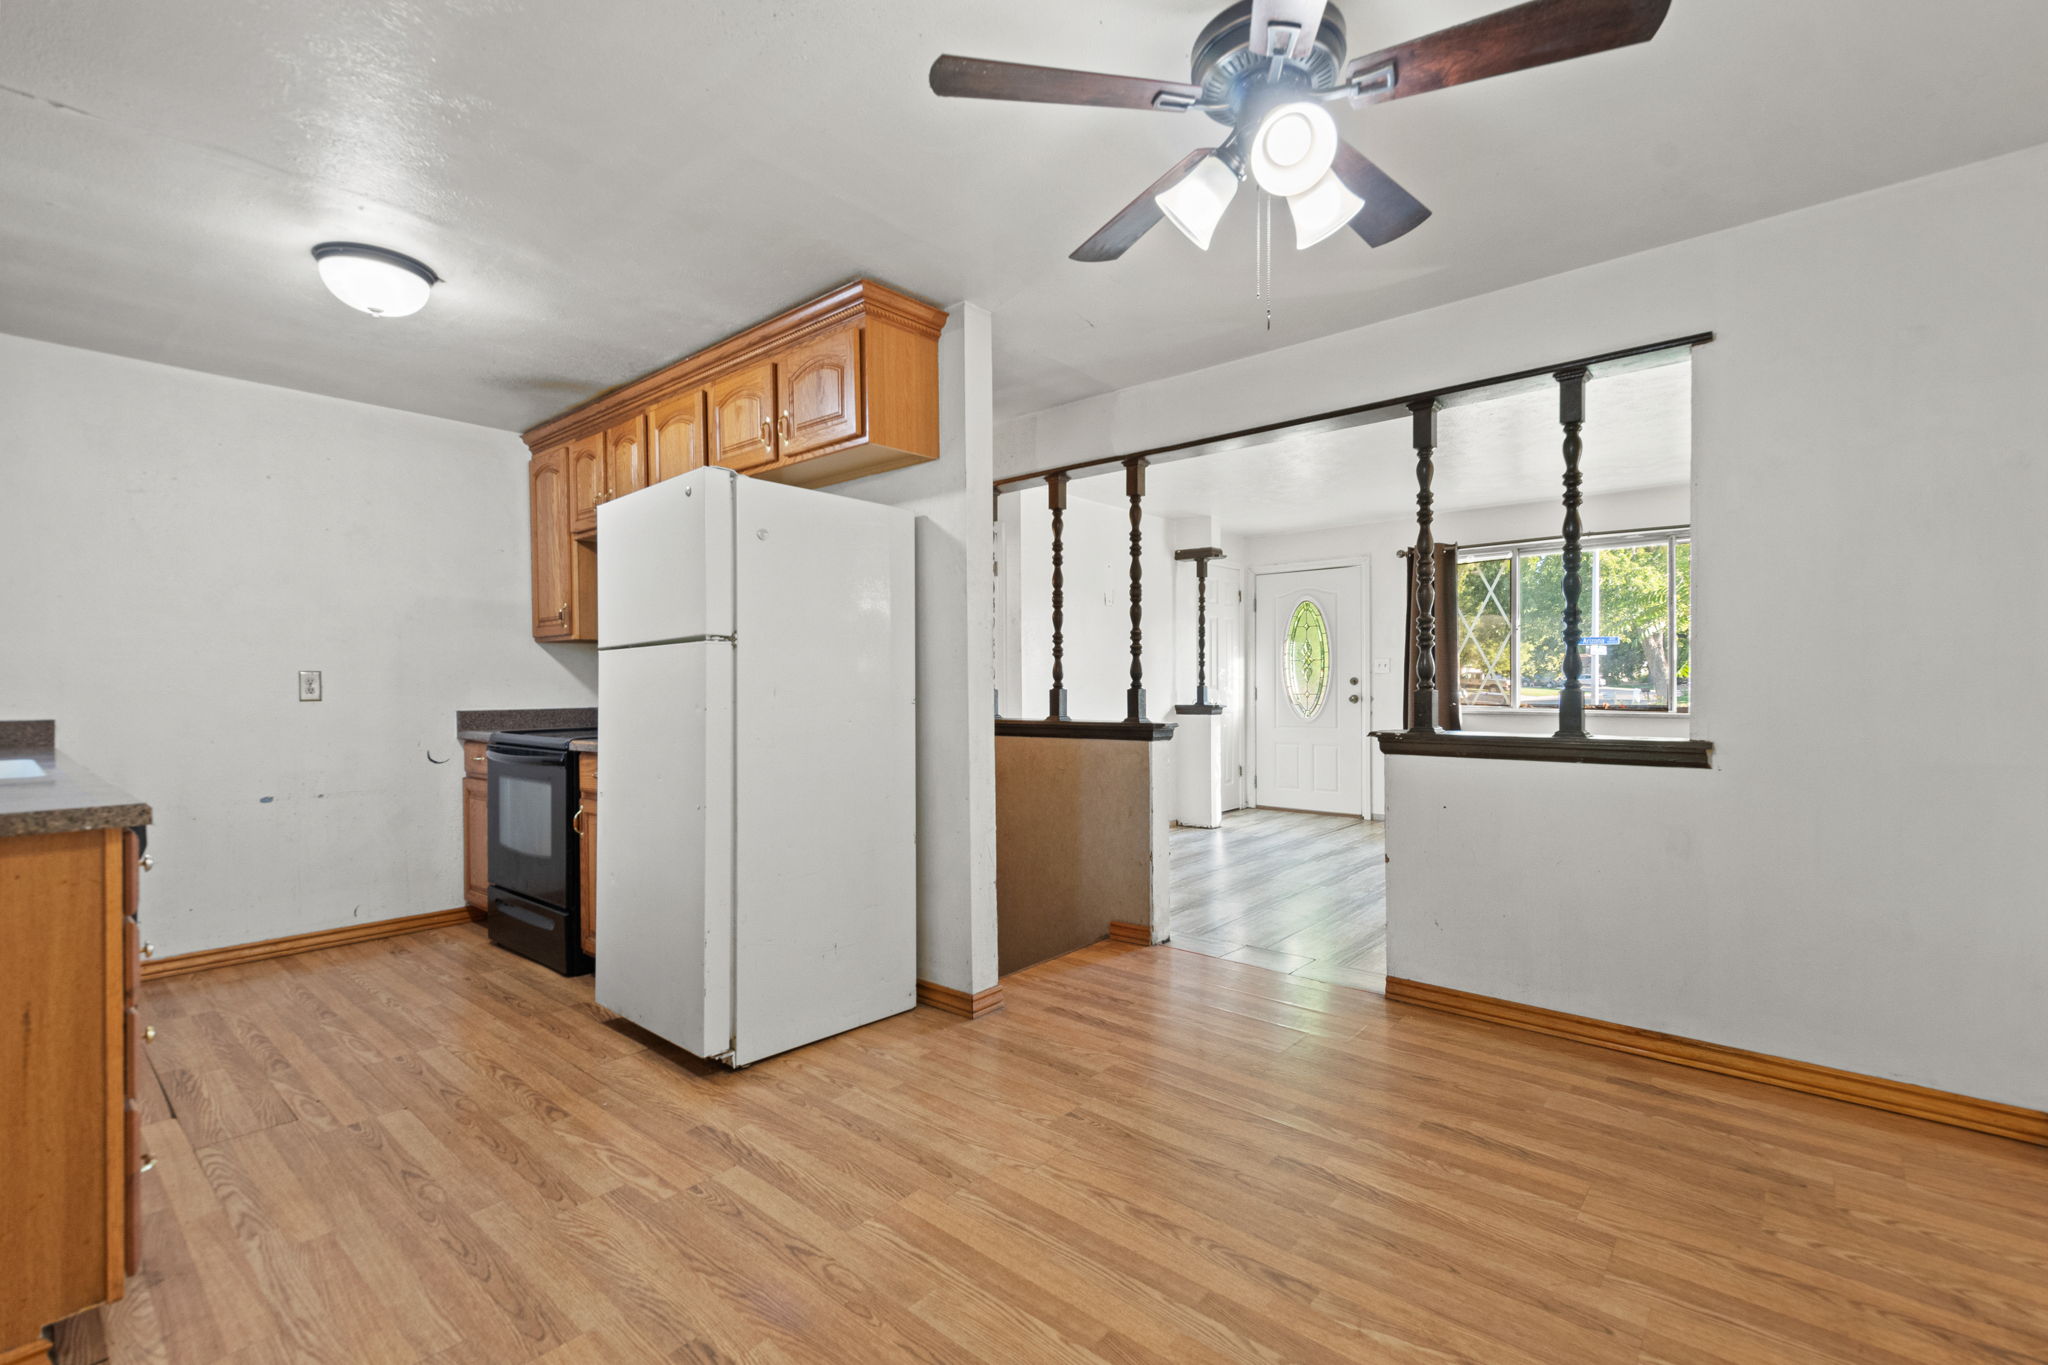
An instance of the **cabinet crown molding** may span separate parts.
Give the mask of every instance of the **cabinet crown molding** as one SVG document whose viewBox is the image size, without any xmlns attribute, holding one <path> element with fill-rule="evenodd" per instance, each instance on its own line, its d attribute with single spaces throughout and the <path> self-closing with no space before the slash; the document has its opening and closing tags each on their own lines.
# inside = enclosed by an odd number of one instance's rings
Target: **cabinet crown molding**
<svg viewBox="0 0 2048 1365">
<path fill-rule="evenodd" d="M 522 438 L 533 452 L 595 434 L 651 406 L 760 360 L 808 334 L 852 320 L 877 319 L 919 336 L 936 340 L 949 315 L 941 308 L 862 277 L 754 325 L 722 341 L 594 397 L 525 431 Z"/>
</svg>

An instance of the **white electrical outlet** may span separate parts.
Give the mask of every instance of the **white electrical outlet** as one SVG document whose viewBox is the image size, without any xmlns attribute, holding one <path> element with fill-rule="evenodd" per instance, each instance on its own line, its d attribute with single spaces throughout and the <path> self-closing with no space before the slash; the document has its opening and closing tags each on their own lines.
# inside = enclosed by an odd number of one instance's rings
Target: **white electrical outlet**
<svg viewBox="0 0 2048 1365">
<path fill-rule="evenodd" d="M 1392 658 L 1380 657 L 1375 659 L 1373 670 L 1376 675 L 1386 675 L 1391 674 L 1393 667 Z"/>
<path fill-rule="evenodd" d="M 303 702 L 317 702 L 322 700 L 322 673 L 318 670 L 301 670 L 298 675 L 299 682 L 298 699 Z"/>
</svg>

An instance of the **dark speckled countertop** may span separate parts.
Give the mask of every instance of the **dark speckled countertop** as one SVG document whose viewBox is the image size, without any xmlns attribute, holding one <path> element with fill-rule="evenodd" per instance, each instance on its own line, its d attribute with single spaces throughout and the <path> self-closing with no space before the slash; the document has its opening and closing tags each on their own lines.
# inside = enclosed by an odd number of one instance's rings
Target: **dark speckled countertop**
<svg viewBox="0 0 2048 1365">
<path fill-rule="evenodd" d="M 482 743 L 488 741 L 492 733 L 503 730 L 594 728 L 598 725 L 596 708 L 556 708 L 550 709 L 476 710 L 457 712 L 457 732 L 459 741 Z M 596 752 L 596 740 L 571 742 L 571 751 Z"/>
<path fill-rule="evenodd" d="M 46 748 L 0 748 L 0 773 L 22 762 L 33 762 L 42 775 L 19 778 L 0 776 L 0 837 L 51 834 L 146 825 L 152 822 L 151 807 L 109 784 L 62 753 Z"/>
</svg>

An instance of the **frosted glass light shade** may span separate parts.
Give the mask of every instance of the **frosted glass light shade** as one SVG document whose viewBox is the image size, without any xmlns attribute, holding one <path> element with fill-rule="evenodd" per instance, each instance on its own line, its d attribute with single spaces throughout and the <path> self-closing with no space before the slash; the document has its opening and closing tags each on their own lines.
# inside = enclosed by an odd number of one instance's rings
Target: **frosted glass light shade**
<svg viewBox="0 0 2048 1365">
<path fill-rule="evenodd" d="M 1318 102 L 1301 101 L 1277 106 L 1262 119 L 1252 138 L 1249 159 L 1252 174 L 1261 188 L 1276 196 L 1291 197 L 1313 187 L 1332 166 L 1339 136 L 1331 114 Z"/>
<path fill-rule="evenodd" d="M 1343 184 L 1333 172 L 1327 172 L 1310 188 L 1290 197 L 1288 202 L 1295 229 L 1298 249 L 1305 249 L 1318 243 L 1345 227 L 1363 206 L 1364 201 Z"/>
<path fill-rule="evenodd" d="M 1155 202 L 1164 216 L 1200 249 L 1207 251 L 1216 228 L 1238 189 L 1238 177 L 1215 156 L 1205 158 L 1180 182 L 1155 197 Z"/>
<path fill-rule="evenodd" d="M 312 249 L 323 284 L 341 301 L 358 310 L 379 317 L 402 317 L 418 312 L 427 302 L 432 286 L 440 279 L 431 269 L 415 259 L 386 249 L 355 243 L 322 243 Z"/>
</svg>

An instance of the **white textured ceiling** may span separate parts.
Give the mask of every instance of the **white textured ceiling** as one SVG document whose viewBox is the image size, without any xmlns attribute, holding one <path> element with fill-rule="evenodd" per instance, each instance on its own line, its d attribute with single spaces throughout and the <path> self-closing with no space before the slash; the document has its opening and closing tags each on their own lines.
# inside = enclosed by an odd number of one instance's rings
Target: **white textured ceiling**
<svg viewBox="0 0 2048 1365">
<path fill-rule="evenodd" d="M 1065 254 L 1169 164 L 1219 131 L 1204 116 L 937 100 L 924 79 L 939 51 L 1167 77 L 1183 74 L 1191 41 L 1222 0 L 899 0 L 620 0 L 580 5 L 474 0 L 5 0 L 0 6 L 0 330 L 516 429 L 861 272 L 940 302 L 973 297 L 996 312 L 998 409 L 1011 414 L 1211 364 L 2048 140 L 2038 63 L 2048 44 L 2048 6 L 2027 0 L 1679 0 L 1652 44 L 1341 115 L 1346 134 L 1437 211 L 1421 230 L 1375 253 L 1347 234 L 1305 253 L 1276 251 L 1273 329 L 1253 295 L 1249 203 L 1238 204 L 1206 257 L 1162 226 L 1117 264 L 1076 265 Z M 364 239 L 419 255 L 448 280 L 424 314 L 399 322 L 354 315 L 323 293 L 305 251 L 324 238 Z M 1499 0 L 1347 0 L 1354 51 L 1484 14 Z"/>
<path fill-rule="evenodd" d="M 1214 516 L 1225 533 L 1251 536 L 1412 518 L 1416 508 L 1416 463 L 1410 422 L 1399 419 L 1323 434 L 1284 437 L 1259 445 L 1156 465 L 1147 471 L 1145 511 L 1166 517 Z M 1562 489 L 1562 434 L 1555 388 L 1547 385 L 1500 398 L 1447 408 L 1440 413 L 1432 489 L 1437 511 L 1452 512 L 1560 499 Z M 1681 362 L 1596 379 L 1589 385 L 1582 465 L 1588 489 L 1604 494 L 1683 484 L 1690 482 L 1691 365 Z M 1089 500 L 1125 506 L 1122 472 L 1074 479 L 1069 493 Z"/>
</svg>

